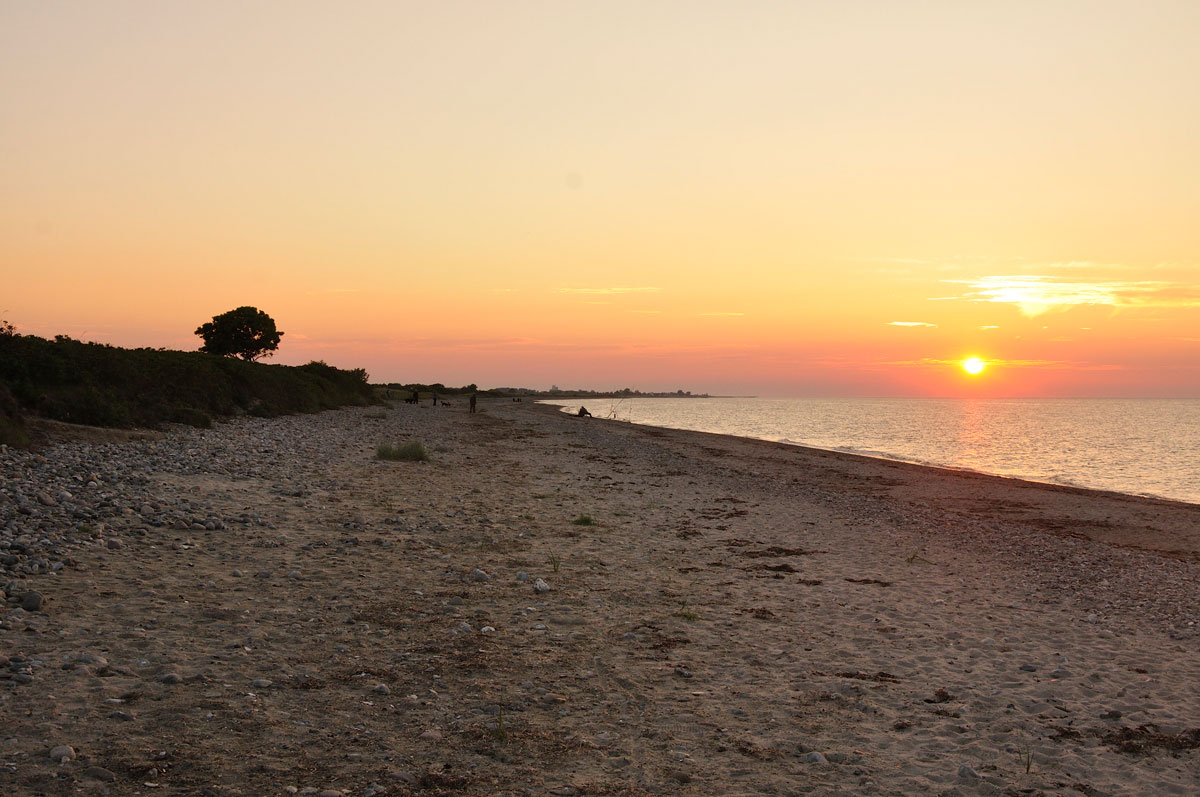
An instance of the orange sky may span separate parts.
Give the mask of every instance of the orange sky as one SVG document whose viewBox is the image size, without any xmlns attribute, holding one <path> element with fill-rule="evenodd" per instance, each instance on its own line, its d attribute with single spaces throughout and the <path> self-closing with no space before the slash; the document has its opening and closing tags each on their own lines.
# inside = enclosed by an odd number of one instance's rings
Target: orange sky
<svg viewBox="0 0 1200 797">
<path fill-rule="evenodd" d="M 0 5 L 0 314 L 24 332 L 138 346 L 197 349 L 194 329 L 218 313 L 249 303 L 270 313 L 286 335 L 274 362 L 366 367 L 373 379 L 501 386 L 619 388 L 769 395 L 943 395 L 1200 396 L 1200 54 L 1198 2 L 712 2 L 701 0 L 618 2 L 12 2 Z M 958 367 L 971 354 L 990 362 L 975 378 Z"/>
</svg>

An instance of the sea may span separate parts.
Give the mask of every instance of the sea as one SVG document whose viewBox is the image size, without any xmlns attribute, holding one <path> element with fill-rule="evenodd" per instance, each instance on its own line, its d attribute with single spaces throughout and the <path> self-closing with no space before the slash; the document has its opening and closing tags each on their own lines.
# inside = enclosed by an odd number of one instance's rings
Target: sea
<svg viewBox="0 0 1200 797">
<path fill-rule="evenodd" d="M 1200 399 L 935 399 L 913 398 L 631 398 L 545 401 L 573 414 L 583 404 L 594 416 L 652 426 L 710 432 L 1045 482 L 1200 503 Z"/>
</svg>

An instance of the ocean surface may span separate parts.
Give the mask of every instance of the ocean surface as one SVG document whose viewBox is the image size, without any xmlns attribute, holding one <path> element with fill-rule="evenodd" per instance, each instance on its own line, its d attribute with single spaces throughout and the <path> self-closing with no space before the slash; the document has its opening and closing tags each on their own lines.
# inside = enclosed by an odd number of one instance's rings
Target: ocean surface
<svg viewBox="0 0 1200 797">
<path fill-rule="evenodd" d="M 582 402 L 593 415 L 653 426 L 720 433 L 1034 480 L 1200 503 L 1200 399 L 895 399 L 632 398 L 626 399 L 593 399 Z M 581 401 L 544 401 L 575 413 Z"/>
</svg>

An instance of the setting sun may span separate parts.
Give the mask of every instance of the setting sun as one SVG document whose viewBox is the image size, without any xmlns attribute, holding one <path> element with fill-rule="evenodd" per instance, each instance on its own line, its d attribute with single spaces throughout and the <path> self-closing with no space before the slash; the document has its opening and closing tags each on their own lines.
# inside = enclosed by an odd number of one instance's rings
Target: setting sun
<svg viewBox="0 0 1200 797">
<path fill-rule="evenodd" d="M 963 361 L 962 366 L 965 371 L 970 374 L 975 375 L 979 374 L 985 369 L 986 365 L 984 361 L 977 357 L 972 357 Z"/>
</svg>

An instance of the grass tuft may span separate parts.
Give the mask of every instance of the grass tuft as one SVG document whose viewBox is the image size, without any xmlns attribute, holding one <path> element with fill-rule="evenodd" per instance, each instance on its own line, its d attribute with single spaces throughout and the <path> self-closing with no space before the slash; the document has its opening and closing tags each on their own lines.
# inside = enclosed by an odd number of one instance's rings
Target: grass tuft
<svg viewBox="0 0 1200 797">
<path fill-rule="evenodd" d="M 589 526 L 596 525 L 595 520 L 589 515 L 585 514 L 581 514 L 571 521 L 572 525 Z"/>
<path fill-rule="evenodd" d="M 378 459 L 396 461 L 424 461 L 428 459 L 428 454 L 423 444 L 419 441 L 413 441 L 402 445 L 381 444 L 377 447 L 376 454 Z"/>
</svg>

